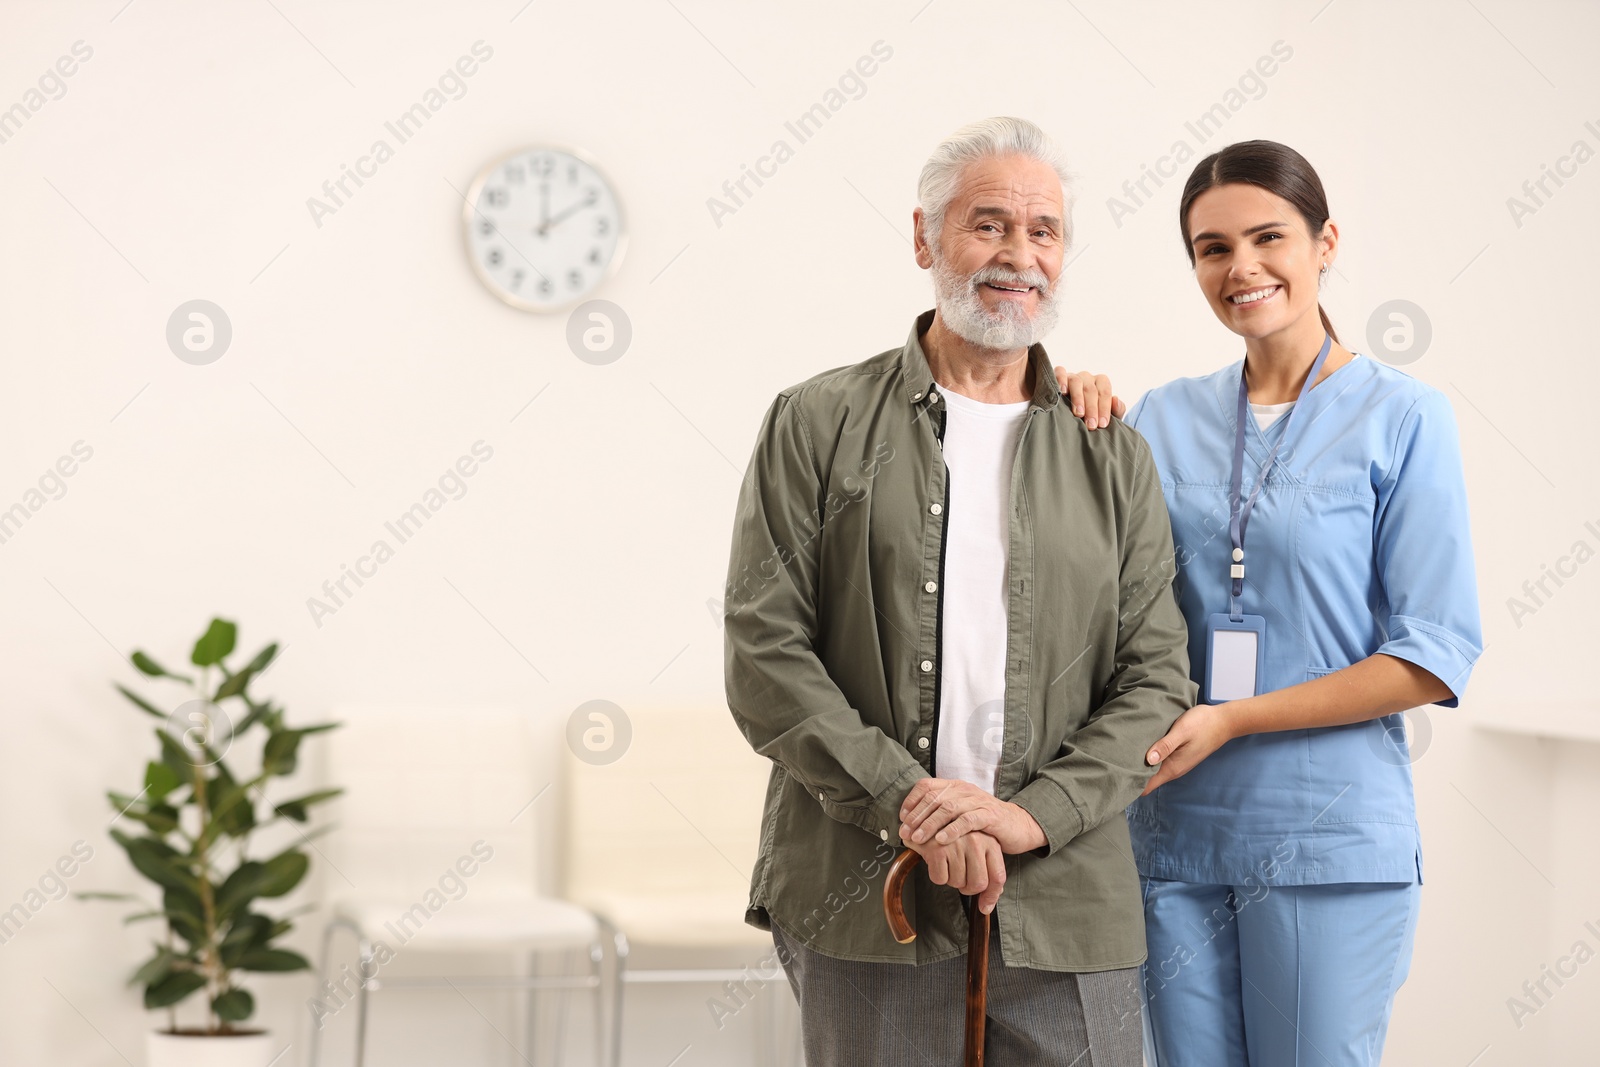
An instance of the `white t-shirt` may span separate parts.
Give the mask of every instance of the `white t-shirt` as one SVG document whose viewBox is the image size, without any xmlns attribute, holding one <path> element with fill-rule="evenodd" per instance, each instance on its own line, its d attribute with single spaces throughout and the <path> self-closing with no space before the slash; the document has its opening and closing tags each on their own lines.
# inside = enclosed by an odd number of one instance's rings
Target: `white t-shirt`
<svg viewBox="0 0 1600 1067">
<path fill-rule="evenodd" d="M 1260 429 L 1264 431 L 1294 407 L 1295 401 L 1289 401 L 1277 404 L 1258 404 L 1251 402 L 1249 406 Z M 1352 360 L 1359 357 L 1360 353 L 1353 353 Z"/>
<path fill-rule="evenodd" d="M 1003 740 L 1008 589 L 1009 522 L 1012 470 L 1021 428 L 1031 401 L 992 405 L 943 389 L 947 412 L 942 455 L 948 468 L 949 507 L 946 513 L 943 609 L 941 623 L 940 701 L 935 772 L 941 778 L 964 780 L 993 793 Z"/>
<path fill-rule="evenodd" d="M 1294 406 L 1295 400 L 1276 404 L 1258 404 L 1250 401 L 1249 406 L 1260 429 L 1264 431 L 1285 414 Z"/>
</svg>

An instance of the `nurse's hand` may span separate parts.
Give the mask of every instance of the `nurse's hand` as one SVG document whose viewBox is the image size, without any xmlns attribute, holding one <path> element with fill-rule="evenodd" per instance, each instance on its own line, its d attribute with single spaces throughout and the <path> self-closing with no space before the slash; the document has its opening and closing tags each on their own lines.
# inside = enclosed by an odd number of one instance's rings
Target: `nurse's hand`
<svg viewBox="0 0 1600 1067">
<path fill-rule="evenodd" d="M 1158 770 L 1140 795 L 1147 795 L 1162 785 L 1187 773 L 1234 736 L 1223 710 L 1227 705 L 1198 705 L 1183 713 L 1170 728 L 1167 734 L 1150 749 L 1146 757 L 1147 764 L 1158 766 Z"/>
<path fill-rule="evenodd" d="M 919 780 L 907 795 L 900 812 L 902 823 L 898 834 L 907 846 L 916 848 L 925 843 L 948 844 L 979 830 L 994 838 L 1006 854 L 1019 854 L 1043 847 L 1048 843 L 1043 831 L 1030 813 L 1018 805 L 1000 800 L 977 786 L 962 780 L 929 777 Z"/>
<path fill-rule="evenodd" d="M 1054 368 L 1060 392 L 1068 399 L 1074 414 L 1081 417 L 1089 430 L 1109 425 L 1111 416 L 1121 418 L 1127 410 L 1123 401 L 1113 395 L 1111 383 L 1105 375 L 1094 375 L 1087 372 L 1070 373 L 1058 366 Z"/>
</svg>

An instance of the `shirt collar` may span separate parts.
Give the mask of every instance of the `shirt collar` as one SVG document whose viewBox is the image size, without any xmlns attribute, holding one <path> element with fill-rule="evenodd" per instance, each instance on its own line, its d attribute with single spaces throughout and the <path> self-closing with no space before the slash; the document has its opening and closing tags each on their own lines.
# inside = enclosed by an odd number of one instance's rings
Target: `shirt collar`
<svg viewBox="0 0 1600 1067">
<path fill-rule="evenodd" d="M 930 309 L 916 317 L 901 355 L 900 362 L 903 386 L 907 401 L 915 404 L 925 401 L 935 383 L 920 338 L 931 326 L 936 310 Z M 1029 347 L 1029 357 L 1036 374 L 1036 383 L 1031 402 L 1033 407 L 1043 410 L 1051 409 L 1061 398 L 1053 367 L 1041 342 Z"/>
</svg>

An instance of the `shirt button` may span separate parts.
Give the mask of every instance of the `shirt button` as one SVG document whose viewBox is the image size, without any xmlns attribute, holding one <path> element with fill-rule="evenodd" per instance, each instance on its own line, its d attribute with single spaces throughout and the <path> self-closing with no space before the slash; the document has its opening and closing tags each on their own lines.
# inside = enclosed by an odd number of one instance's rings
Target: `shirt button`
<svg viewBox="0 0 1600 1067">
<path fill-rule="evenodd" d="M 920 391 L 913 394 L 912 399 L 915 400 L 920 400 L 923 394 Z"/>
<path fill-rule="evenodd" d="M 938 503 L 934 503 L 930 505 L 930 513 L 936 516 L 942 514 L 942 505 Z"/>
<path fill-rule="evenodd" d="M 920 737 L 917 742 L 919 749 L 925 749 L 929 748 L 930 742 L 927 737 Z"/>
<path fill-rule="evenodd" d="M 887 830 L 880 830 L 880 840 L 886 842 L 888 839 L 888 834 Z"/>
<path fill-rule="evenodd" d="M 920 665 L 921 670 L 924 672 L 931 672 L 933 665 L 930 660 L 923 660 Z"/>
<path fill-rule="evenodd" d="M 825 797 L 823 792 L 819 790 L 818 796 L 819 802 L 825 801 Z"/>
<path fill-rule="evenodd" d="M 931 593 L 936 591 L 937 587 L 937 583 L 930 580 L 925 585 L 925 591 Z"/>
</svg>

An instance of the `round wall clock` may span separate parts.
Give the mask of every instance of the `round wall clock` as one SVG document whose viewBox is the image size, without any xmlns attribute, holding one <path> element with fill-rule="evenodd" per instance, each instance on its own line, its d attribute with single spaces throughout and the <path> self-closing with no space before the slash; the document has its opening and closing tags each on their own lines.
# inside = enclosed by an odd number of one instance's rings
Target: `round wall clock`
<svg viewBox="0 0 1600 1067">
<path fill-rule="evenodd" d="M 626 244 L 624 213 L 611 185 L 590 156 L 572 147 L 534 146 L 517 151 L 486 166 L 474 180 L 466 196 L 463 219 L 469 259 L 480 280 L 495 295 L 512 307 L 535 312 L 561 311 L 582 301 L 619 268 Z"/>
</svg>

